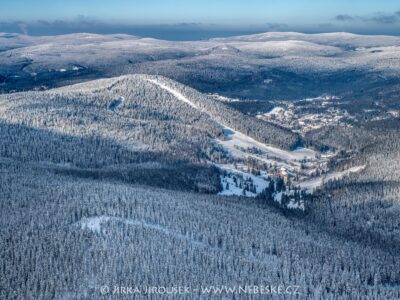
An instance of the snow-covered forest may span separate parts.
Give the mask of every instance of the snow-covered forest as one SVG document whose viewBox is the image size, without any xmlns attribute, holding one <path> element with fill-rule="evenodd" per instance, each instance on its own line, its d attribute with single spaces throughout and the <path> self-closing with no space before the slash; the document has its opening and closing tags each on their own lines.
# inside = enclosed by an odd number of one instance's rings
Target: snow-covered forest
<svg viewBox="0 0 400 300">
<path fill-rule="evenodd" d="M 265 299 L 265 295 L 203 294 L 198 288 L 206 286 L 261 286 L 270 285 L 299 286 L 298 294 L 273 295 L 279 299 L 400 299 L 400 170 L 400 125 L 398 37 L 360 36 L 341 33 L 310 35 L 269 33 L 204 41 L 177 43 L 120 35 L 97 35 L 83 34 L 52 37 L 33 37 L 0 33 L 0 281 L 0 299 L 101 299 L 103 286 L 189 286 L 194 289 L 189 295 L 179 295 L 179 299 Z M 133 299 L 132 295 L 118 294 L 114 298 Z"/>
<path fill-rule="evenodd" d="M 289 218 L 255 200 L 231 199 L 207 195 L 147 188 L 126 183 L 77 178 L 55 172 L 45 168 L 4 159 L 1 163 L 1 261 L 1 297 L 5 299 L 48 299 L 57 298 L 88 299 L 100 297 L 99 286 L 123 284 L 127 286 L 152 285 L 170 286 L 175 285 L 258 285 L 275 283 L 300 286 L 300 294 L 293 298 L 349 298 L 398 299 L 399 261 L 398 252 L 391 251 L 376 244 L 363 243 L 321 231 L 319 224 L 303 219 Z M 187 295 L 188 300 L 200 295 Z"/>
</svg>

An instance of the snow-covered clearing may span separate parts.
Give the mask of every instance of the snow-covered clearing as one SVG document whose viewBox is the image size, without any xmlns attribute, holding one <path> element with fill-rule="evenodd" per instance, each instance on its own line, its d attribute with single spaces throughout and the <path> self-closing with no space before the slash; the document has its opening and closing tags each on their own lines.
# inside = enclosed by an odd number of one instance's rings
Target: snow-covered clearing
<svg viewBox="0 0 400 300">
<path fill-rule="evenodd" d="M 301 160 L 305 158 L 310 159 L 314 159 L 316 155 L 316 152 L 310 149 L 306 149 L 302 148 L 292 151 L 288 151 L 284 150 L 261 143 L 250 137 L 238 131 L 232 129 L 228 127 L 224 126 L 225 132 L 227 138 L 223 141 L 218 142 L 227 148 L 227 149 L 231 150 L 234 155 L 238 155 L 237 151 L 237 147 L 246 148 L 244 149 L 255 148 L 260 150 L 264 153 L 263 157 L 268 159 L 269 158 L 275 158 L 287 161 L 296 160 Z"/>
<path fill-rule="evenodd" d="M 295 201 L 292 200 L 288 203 L 287 208 L 289 209 L 300 210 L 305 211 L 304 201 L 300 201 L 300 203 L 295 202 Z"/>
<path fill-rule="evenodd" d="M 101 232 L 101 224 L 106 222 L 110 220 L 110 217 L 104 216 L 99 216 L 101 217 L 97 217 L 83 218 L 80 223 L 82 229 L 86 229 L 86 228 L 94 232 L 99 233 Z"/>
<path fill-rule="evenodd" d="M 280 107 L 274 107 L 272 110 L 264 114 L 266 116 L 272 116 L 272 115 L 274 116 L 284 114 L 286 110 L 284 109 L 286 108 Z"/>
<path fill-rule="evenodd" d="M 260 193 L 268 186 L 269 183 L 264 176 L 256 176 L 250 173 L 245 172 L 237 170 L 233 165 L 227 165 L 215 164 L 223 171 L 223 175 L 221 175 L 221 182 L 223 189 L 218 195 L 230 196 L 234 195 L 238 196 L 255 197 Z M 251 185 L 255 187 L 253 192 L 247 190 L 243 191 L 245 187 Z"/>
<path fill-rule="evenodd" d="M 361 166 L 356 166 L 346 170 L 338 172 L 329 173 L 300 183 L 299 186 L 303 189 L 307 190 L 308 192 L 312 192 L 317 188 L 321 186 L 326 182 L 330 180 L 337 180 L 352 173 L 356 173 L 361 171 L 365 168 L 365 164 Z"/>
<path fill-rule="evenodd" d="M 94 232 L 100 233 L 101 231 L 101 225 L 103 224 L 111 221 L 120 222 L 130 225 L 137 226 L 141 226 L 145 228 L 153 229 L 154 230 L 161 231 L 166 234 L 171 234 L 171 231 L 165 227 L 161 226 L 157 224 L 150 223 L 143 221 L 125 219 L 117 217 L 101 216 L 97 217 L 82 218 L 81 222 L 81 228 L 83 229 L 87 228 L 93 231 Z"/>
<path fill-rule="evenodd" d="M 216 165 L 224 172 L 221 176 L 221 182 L 223 190 L 218 194 L 224 196 L 234 196 L 255 197 L 262 192 L 269 186 L 270 182 L 265 174 L 261 174 L 260 176 L 256 176 L 250 173 L 243 172 L 239 171 L 230 165 Z M 290 198 L 289 202 L 286 204 L 286 208 L 296 210 L 300 210 L 304 211 L 305 209 L 304 200 L 296 201 L 292 198 Z M 274 201 L 282 205 L 282 199 L 284 195 L 291 197 L 294 196 L 294 190 L 290 190 L 288 191 L 283 191 L 277 192 L 273 194 Z"/>
<path fill-rule="evenodd" d="M 214 99 L 219 101 L 222 102 L 227 102 L 225 103 L 234 102 L 240 102 L 240 99 L 236 98 L 230 98 L 220 95 L 216 93 L 212 93 L 214 94 L 210 94 L 208 95 L 214 98 Z"/>
</svg>

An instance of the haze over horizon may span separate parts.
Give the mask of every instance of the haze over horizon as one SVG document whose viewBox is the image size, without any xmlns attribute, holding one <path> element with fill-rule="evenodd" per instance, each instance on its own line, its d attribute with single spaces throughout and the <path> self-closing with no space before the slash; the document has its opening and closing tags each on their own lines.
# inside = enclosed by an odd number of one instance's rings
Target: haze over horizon
<svg viewBox="0 0 400 300">
<path fill-rule="evenodd" d="M 311 0 L 287 0 L 278 2 L 256 0 L 249 3 L 242 0 L 226 1 L 189 1 L 175 0 L 163 1 L 159 0 L 139 1 L 118 0 L 111 2 L 103 0 L 97 1 L 91 0 L 83 2 L 78 0 L 64 1 L 42 1 L 24 0 L 8 1 L 0 0 L 0 32 L 9 32 L 33 35 L 53 35 L 83 32 L 103 34 L 120 33 L 171 40 L 191 40 L 275 31 L 291 31 L 307 33 L 348 32 L 359 34 L 377 34 L 400 35 L 400 3 L 392 0 L 383 0 L 378 3 L 371 0 L 349 2 L 342 0 L 315 1 Z"/>
</svg>

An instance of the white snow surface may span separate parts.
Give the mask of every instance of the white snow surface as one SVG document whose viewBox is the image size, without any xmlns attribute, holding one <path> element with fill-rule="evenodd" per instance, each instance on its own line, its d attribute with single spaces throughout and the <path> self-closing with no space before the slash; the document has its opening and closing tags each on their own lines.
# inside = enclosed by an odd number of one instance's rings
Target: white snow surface
<svg viewBox="0 0 400 300">
<path fill-rule="evenodd" d="M 250 173 L 245 172 L 237 170 L 233 165 L 214 164 L 219 168 L 227 173 L 227 176 L 221 175 L 221 182 L 223 189 L 218 195 L 230 196 L 234 196 L 232 195 L 238 196 L 255 197 L 264 190 L 268 186 L 269 182 L 264 177 L 260 176 L 256 176 Z M 256 193 L 254 193 L 247 191 L 243 195 L 243 189 L 235 185 L 233 177 L 236 177 L 237 181 L 243 183 L 246 181 L 251 180 L 256 189 Z M 226 186 L 227 182 L 229 184 L 229 188 L 227 190 Z"/>
<path fill-rule="evenodd" d="M 302 200 L 301 199 L 300 203 L 297 203 L 292 200 L 288 203 L 287 208 L 289 209 L 293 209 L 297 210 L 296 209 L 304 211 L 305 210 L 304 201 Z"/>
<path fill-rule="evenodd" d="M 100 233 L 101 231 L 101 224 L 106 222 L 110 220 L 110 217 L 104 216 L 101 216 L 97 217 L 83 218 L 80 223 L 82 229 L 86 229 L 86 228 L 94 232 Z"/>
<path fill-rule="evenodd" d="M 317 188 L 321 186 L 326 182 L 330 180 L 336 180 L 348 175 L 352 173 L 356 173 L 361 171 L 365 168 L 365 164 L 361 166 L 356 166 L 346 170 L 338 172 L 334 172 L 323 175 L 300 183 L 299 186 L 303 189 L 307 190 L 308 192 L 312 192 Z"/>
<path fill-rule="evenodd" d="M 256 148 L 264 152 L 269 157 L 277 158 L 284 160 L 300 160 L 304 158 L 304 157 L 312 159 L 315 158 L 316 152 L 310 149 L 305 149 L 301 148 L 294 151 L 288 151 L 264 144 L 240 132 L 226 126 L 224 126 L 227 131 L 228 129 L 228 139 L 219 142 L 226 148 L 235 156 L 244 156 L 238 153 L 236 146 L 243 148 Z"/>
<path fill-rule="evenodd" d="M 148 79 L 148 81 L 158 86 L 172 94 L 179 100 L 184 102 L 188 104 L 194 108 L 198 110 L 200 110 L 201 109 L 197 106 L 182 94 L 178 91 L 171 88 L 155 79 Z"/>
<path fill-rule="evenodd" d="M 285 110 L 283 107 L 277 107 L 279 106 L 275 107 L 270 111 L 264 114 L 267 115 L 269 116 L 270 115 L 282 114 Z"/>
<path fill-rule="evenodd" d="M 159 231 L 161 231 L 167 234 L 171 234 L 171 231 L 165 227 L 159 225 L 137 220 L 131 220 L 118 217 L 102 216 L 95 216 L 97 217 L 93 217 L 83 218 L 80 222 L 81 228 L 84 229 L 88 229 L 92 231 L 97 233 L 101 233 L 101 230 L 102 224 L 106 223 L 110 221 L 122 222 L 129 225 L 140 226 L 151 229 Z"/>
</svg>

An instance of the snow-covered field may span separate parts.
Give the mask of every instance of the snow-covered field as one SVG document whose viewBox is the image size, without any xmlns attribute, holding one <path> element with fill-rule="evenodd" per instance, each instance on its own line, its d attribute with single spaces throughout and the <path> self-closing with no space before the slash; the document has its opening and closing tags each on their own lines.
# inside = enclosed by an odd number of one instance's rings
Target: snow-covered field
<svg viewBox="0 0 400 300">
<path fill-rule="evenodd" d="M 267 179 L 267 176 L 256 176 L 248 172 L 241 171 L 233 165 L 223 165 L 219 164 L 221 165 L 216 165 L 223 171 L 223 175 L 221 175 L 221 183 L 224 190 L 218 194 L 222 195 L 229 196 L 233 195 L 251 197 L 256 197 L 260 193 L 268 186 L 269 182 Z M 249 186 L 250 191 L 244 190 L 245 186 Z M 251 188 L 254 187 L 254 190 Z"/>
<path fill-rule="evenodd" d="M 239 154 L 237 147 L 246 148 L 256 148 L 264 152 L 264 156 L 269 162 L 270 158 L 283 160 L 286 161 L 308 159 L 314 159 L 316 155 L 316 152 L 310 149 L 301 148 L 293 151 L 288 151 L 284 150 L 261 143 L 250 137 L 242 133 L 232 129 L 225 126 L 226 140 L 218 142 L 231 151 L 233 155 L 243 156 L 243 154 Z"/>
<path fill-rule="evenodd" d="M 334 172 L 330 173 L 302 182 L 299 184 L 301 188 L 307 190 L 308 192 L 312 192 L 319 187 L 330 180 L 336 180 L 342 178 L 351 174 L 352 173 L 356 173 L 361 171 L 366 167 L 363 165 L 361 166 L 356 166 L 346 170 L 338 172 Z"/>
</svg>

